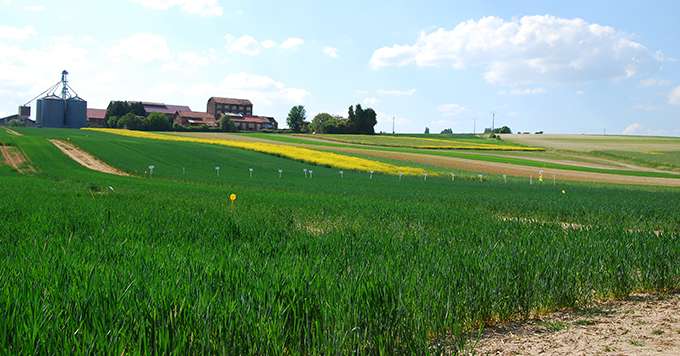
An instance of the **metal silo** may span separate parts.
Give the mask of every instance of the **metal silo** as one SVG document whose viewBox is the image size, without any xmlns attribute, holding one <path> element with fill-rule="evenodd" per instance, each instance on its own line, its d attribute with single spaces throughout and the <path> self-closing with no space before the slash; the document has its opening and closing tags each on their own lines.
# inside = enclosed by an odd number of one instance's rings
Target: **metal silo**
<svg viewBox="0 0 680 356">
<path fill-rule="evenodd" d="M 64 123 L 64 127 L 71 128 L 81 128 L 86 126 L 87 122 L 87 102 L 81 98 L 77 96 L 70 98 L 65 101 L 66 109 L 65 119 Z"/>
<path fill-rule="evenodd" d="M 65 117 L 65 101 L 59 97 L 54 95 L 50 95 L 37 100 L 37 122 L 39 127 L 56 128 L 64 127 Z"/>
</svg>

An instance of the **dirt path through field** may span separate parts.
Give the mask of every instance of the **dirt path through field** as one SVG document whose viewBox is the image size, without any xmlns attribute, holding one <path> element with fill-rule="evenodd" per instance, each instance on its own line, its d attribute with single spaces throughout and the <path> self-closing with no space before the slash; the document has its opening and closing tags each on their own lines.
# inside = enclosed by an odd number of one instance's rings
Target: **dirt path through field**
<svg viewBox="0 0 680 356">
<path fill-rule="evenodd" d="M 34 167 L 28 163 L 27 159 L 19 149 L 15 147 L 0 144 L 0 151 L 3 159 L 5 163 L 18 172 L 22 174 L 29 173 L 35 173 L 36 171 Z"/>
<path fill-rule="evenodd" d="M 16 136 L 22 136 L 24 135 L 16 131 L 9 128 L 5 128 L 6 131 L 10 134 Z"/>
<path fill-rule="evenodd" d="M 65 154 L 81 165 L 92 170 L 122 176 L 130 176 L 128 173 L 112 167 L 70 143 L 61 140 L 51 139 L 50 141 Z"/>
<path fill-rule="evenodd" d="M 512 355 L 532 355 L 539 354 L 562 355 L 680 355 L 680 293 L 668 296 L 648 295 L 635 295 L 620 301 L 598 303 L 591 307 L 576 311 L 555 313 L 535 320 L 487 329 L 479 342 L 474 348 L 477 354 Z"/>
</svg>

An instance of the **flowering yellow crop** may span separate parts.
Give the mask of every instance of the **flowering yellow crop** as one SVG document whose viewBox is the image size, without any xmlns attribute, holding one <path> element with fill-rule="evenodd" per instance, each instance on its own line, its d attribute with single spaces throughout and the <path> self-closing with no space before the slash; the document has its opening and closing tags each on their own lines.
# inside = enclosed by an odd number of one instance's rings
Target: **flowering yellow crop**
<svg viewBox="0 0 680 356">
<path fill-rule="evenodd" d="M 280 144 L 241 141 L 225 139 L 202 138 L 159 134 L 150 132 L 121 129 L 95 128 L 84 128 L 86 130 L 109 133 L 124 136 L 143 138 L 165 141 L 188 142 L 218 145 L 254 151 L 278 156 L 319 165 L 351 170 L 383 172 L 387 174 L 422 175 L 426 173 L 425 169 L 403 166 L 399 166 L 372 160 L 333 153 Z"/>
<path fill-rule="evenodd" d="M 471 150 L 521 151 L 544 151 L 544 148 L 512 145 L 491 144 L 474 142 L 466 142 L 463 140 L 447 140 L 432 138 L 400 136 L 402 137 L 384 136 L 365 136 L 355 135 L 351 136 L 345 135 L 323 135 L 314 136 L 328 141 L 333 141 L 345 143 L 377 146 L 425 149 Z M 300 137 L 307 137 L 305 134 Z"/>
</svg>

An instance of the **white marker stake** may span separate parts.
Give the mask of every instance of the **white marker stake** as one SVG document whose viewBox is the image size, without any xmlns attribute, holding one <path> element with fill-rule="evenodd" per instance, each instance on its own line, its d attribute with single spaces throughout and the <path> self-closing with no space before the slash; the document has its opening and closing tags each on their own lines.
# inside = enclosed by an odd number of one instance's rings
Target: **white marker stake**
<svg viewBox="0 0 680 356">
<path fill-rule="evenodd" d="M 149 170 L 149 175 L 151 176 L 153 175 L 153 171 L 155 167 L 154 165 L 150 165 L 148 166 Z"/>
<path fill-rule="evenodd" d="M 483 175 L 479 174 L 478 177 L 480 181 L 480 183 L 483 182 Z"/>
<path fill-rule="evenodd" d="M 304 174 L 305 178 L 307 178 L 307 174 L 308 170 L 307 169 L 303 169 Z"/>
<path fill-rule="evenodd" d="M 342 180 L 344 177 L 344 173 L 341 169 L 341 171 L 339 171 L 339 173 L 341 177 Z"/>
<path fill-rule="evenodd" d="M 403 180 L 402 179 L 403 173 L 401 172 L 399 172 L 399 181 Z"/>
<path fill-rule="evenodd" d="M 278 172 L 279 174 L 279 178 L 282 178 L 282 171 L 283 173 L 282 169 L 279 169 Z"/>
<path fill-rule="evenodd" d="M 253 174 L 253 168 L 249 168 L 249 177 L 252 178 Z"/>
<path fill-rule="evenodd" d="M 371 179 L 372 180 L 374 172 L 375 171 L 370 171 L 370 174 L 369 179 Z"/>
<path fill-rule="evenodd" d="M 310 180 L 313 176 L 313 171 L 311 170 L 308 171 L 309 175 Z"/>
<path fill-rule="evenodd" d="M 216 174 L 219 178 L 220 174 L 220 167 L 218 166 L 215 167 L 216 173 Z"/>
<path fill-rule="evenodd" d="M 452 182 L 455 182 L 455 174 L 453 173 L 451 173 L 451 178 Z"/>
<path fill-rule="evenodd" d="M 426 172 L 424 175 L 424 181 L 427 181 L 427 176 L 428 176 Z"/>
<path fill-rule="evenodd" d="M 534 184 L 533 183 L 532 176 L 530 176 L 530 185 Z"/>
<path fill-rule="evenodd" d="M 507 185 L 507 175 L 504 174 L 503 177 L 505 185 L 506 183 Z"/>
</svg>

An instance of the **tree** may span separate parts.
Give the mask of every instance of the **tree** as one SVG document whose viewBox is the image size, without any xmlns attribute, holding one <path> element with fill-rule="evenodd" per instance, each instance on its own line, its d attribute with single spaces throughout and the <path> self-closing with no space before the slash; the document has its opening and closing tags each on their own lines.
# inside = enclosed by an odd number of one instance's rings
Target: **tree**
<svg viewBox="0 0 680 356">
<path fill-rule="evenodd" d="M 231 118 L 227 115 L 222 115 L 219 120 L 219 126 L 222 131 L 229 132 L 233 132 L 237 131 L 236 125 L 234 123 Z"/>
<path fill-rule="evenodd" d="M 172 126 L 166 115 L 161 113 L 154 112 L 148 115 L 143 121 L 143 126 L 145 130 L 154 131 L 166 131 L 170 130 Z"/>
<path fill-rule="evenodd" d="M 321 133 L 328 133 L 333 127 L 337 127 L 337 121 L 334 117 L 327 113 L 319 113 L 314 117 L 309 126 L 309 128 L 312 132 Z"/>
<path fill-rule="evenodd" d="M 426 134 L 430 134 L 430 132 L 429 127 L 425 127 L 425 129 L 424 133 Z"/>
<path fill-rule="evenodd" d="M 441 131 L 441 135 L 442 134 L 452 135 L 453 133 L 453 132 L 451 128 L 447 128 L 449 129 L 445 129 Z"/>
<path fill-rule="evenodd" d="M 299 105 L 291 108 L 287 118 L 287 122 L 290 129 L 294 132 L 300 132 L 303 128 L 304 123 L 306 119 L 306 111 L 303 105 Z"/>
<path fill-rule="evenodd" d="M 107 126 L 111 128 L 115 128 L 119 127 L 118 125 L 119 117 L 117 116 L 109 116 L 106 121 Z"/>
<path fill-rule="evenodd" d="M 144 123 L 143 118 L 134 114 L 130 112 L 121 117 L 118 121 L 118 128 L 125 128 L 131 130 L 144 130 Z"/>
<path fill-rule="evenodd" d="M 361 124 L 361 133 L 370 134 L 375 134 L 374 126 L 377 124 L 377 114 L 371 107 L 363 111 L 363 117 L 360 122 Z"/>
</svg>

